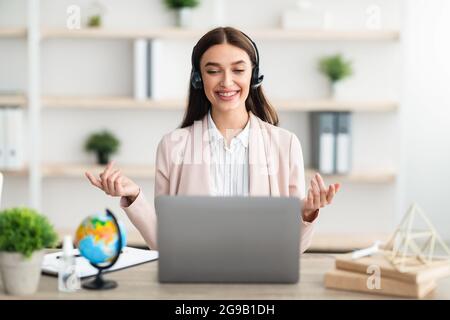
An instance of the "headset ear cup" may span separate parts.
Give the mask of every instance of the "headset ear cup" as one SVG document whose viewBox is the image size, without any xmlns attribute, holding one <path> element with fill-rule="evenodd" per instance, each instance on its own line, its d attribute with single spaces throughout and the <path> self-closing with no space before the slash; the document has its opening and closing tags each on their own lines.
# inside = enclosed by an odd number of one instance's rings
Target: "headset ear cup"
<svg viewBox="0 0 450 320">
<path fill-rule="evenodd" d="M 252 88 L 256 88 L 260 86 L 263 80 L 264 76 L 259 74 L 259 67 L 257 66 L 253 69 L 252 73 L 252 77 L 251 84 Z"/>
<path fill-rule="evenodd" d="M 201 89 L 203 87 L 202 82 L 201 76 L 200 76 L 199 72 L 195 71 L 193 71 L 191 77 L 191 83 L 194 89 Z"/>
</svg>

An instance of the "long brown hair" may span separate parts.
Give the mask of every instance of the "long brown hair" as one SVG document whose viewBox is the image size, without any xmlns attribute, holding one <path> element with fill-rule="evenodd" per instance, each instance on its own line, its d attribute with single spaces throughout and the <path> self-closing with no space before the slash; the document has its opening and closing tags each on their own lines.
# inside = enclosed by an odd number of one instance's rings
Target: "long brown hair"
<svg viewBox="0 0 450 320">
<path fill-rule="evenodd" d="M 202 36 L 193 50 L 192 58 L 195 69 L 200 72 L 200 59 L 206 50 L 215 45 L 226 43 L 230 44 L 244 50 L 249 56 L 254 68 L 256 64 L 256 54 L 252 44 L 242 32 L 232 27 L 218 27 L 208 32 Z M 278 125 L 278 116 L 276 112 L 265 96 L 261 85 L 255 89 L 250 87 L 249 94 L 245 102 L 246 109 L 251 112 L 264 121 L 276 126 Z M 180 127 L 183 128 L 193 125 L 194 121 L 202 119 L 208 112 L 211 106 L 210 102 L 207 98 L 203 89 L 195 89 L 189 82 L 189 92 L 188 105 L 184 115 L 184 118 Z"/>
</svg>

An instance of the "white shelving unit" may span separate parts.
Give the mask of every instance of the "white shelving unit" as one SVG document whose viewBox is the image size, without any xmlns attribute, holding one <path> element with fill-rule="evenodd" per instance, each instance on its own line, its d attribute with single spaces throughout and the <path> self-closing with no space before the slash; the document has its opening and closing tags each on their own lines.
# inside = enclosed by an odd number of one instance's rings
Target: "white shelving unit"
<svg viewBox="0 0 450 320">
<path fill-rule="evenodd" d="M 126 109 L 130 108 L 151 109 L 163 109 L 184 110 L 186 104 L 187 98 L 178 100 L 159 100 L 155 99 L 137 100 L 131 97 L 84 97 L 44 96 L 42 100 L 43 107 L 64 109 L 62 108 L 105 109 Z M 398 107 L 397 103 L 390 101 L 349 101 L 319 100 L 310 100 L 293 99 L 289 100 L 274 100 L 273 104 L 277 106 L 277 110 L 282 111 L 297 111 L 301 112 L 322 111 L 341 111 L 364 112 L 374 112 L 379 113 L 396 111 Z"/>
<path fill-rule="evenodd" d="M 302 41 L 398 41 L 400 36 L 398 31 L 393 31 L 346 30 L 337 31 L 327 30 L 288 30 L 269 28 L 271 29 L 260 29 L 250 30 L 249 32 L 255 40 L 279 40 Z M 55 38 L 104 39 L 138 39 L 142 38 L 163 40 L 166 39 L 198 39 L 209 30 L 207 29 L 196 30 L 171 28 L 148 30 L 119 30 L 97 29 L 77 29 L 73 30 L 49 28 L 42 29 L 42 37 L 50 39 Z"/>
<path fill-rule="evenodd" d="M 29 177 L 30 205 L 40 210 L 43 179 L 52 178 L 60 178 L 64 179 L 83 178 L 85 171 L 101 172 L 101 166 L 78 163 L 41 163 L 41 126 L 40 119 L 43 108 L 63 110 L 68 109 L 88 110 L 92 109 L 115 110 L 119 109 L 161 110 L 184 110 L 187 99 L 157 99 L 137 100 L 130 96 L 50 96 L 41 94 L 40 85 L 41 74 L 40 69 L 41 64 L 40 53 L 42 43 L 46 41 L 56 41 L 69 39 L 82 41 L 111 39 L 129 41 L 142 38 L 163 41 L 192 40 L 198 38 L 208 30 L 184 30 L 169 28 L 137 30 L 101 29 L 90 29 L 72 30 L 42 27 L 39 20 L 39 0 L 28 0 L 28 28 L 0 28 L 0 38 L 24 38 L 27 42 L 29 72 L 27 94 L 8 95 L 0 96 L 0 105 L 17 105 L 27 110 L 31 142 L 27 167 L 20 171 L 6 172 L 6 175 Z M 342 41 L 371 43 L 398 42 L 400 38 L 400 31 L 392 30 L 375 31 L 355 30 L 338 31 L 328 30 L 308 30 L 302 31 L 274 29 L 256 29 L 250 32 L 255 40 L 270 40 L 296 42 L 309 42 L 314 41 L 325 42 Z M 394 101 L 351 100 L 339 101 L 320 99 L 316 100 L 306 99 L 285 99 L 272 102 L 279 111 L 301 112 L 322 111 L 350 111 L 360 113 L 395 113 L 399 107 L 398 102 Z M 376 170 L 368 170 L 356 171 L 344 176 L 326 176 L 331 180 L 335 180 L 368 184 L 390 184 L 396 182 L 396 174 L 395 170 L 381 168 Z M 154 179 L 154 165 L 122 165 L 123 172 L 131 177 L 146 179 Z M 307 169 L 307 178 L 313 174 L 313 169 Z"/>
</svg>

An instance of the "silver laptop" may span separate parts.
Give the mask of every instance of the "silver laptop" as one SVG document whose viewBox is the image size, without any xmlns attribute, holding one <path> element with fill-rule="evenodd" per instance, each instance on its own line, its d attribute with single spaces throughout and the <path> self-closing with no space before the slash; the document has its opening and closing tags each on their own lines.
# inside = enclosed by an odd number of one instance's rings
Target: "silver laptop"
<svg viewBox="0 0 450 320">
<path fill-rule="evenodd" d="M 158 219 L 158 235 L 159 265 L 158 274 L 160 282 L 229 282 L 240 283 L 244 282 L 263 283 L 295 283 L 299 281 L 300 201 L 297 197 L 223 197 L 201 196 L 160 196 L 155 198 L 155 206 Z"/>
</svg>

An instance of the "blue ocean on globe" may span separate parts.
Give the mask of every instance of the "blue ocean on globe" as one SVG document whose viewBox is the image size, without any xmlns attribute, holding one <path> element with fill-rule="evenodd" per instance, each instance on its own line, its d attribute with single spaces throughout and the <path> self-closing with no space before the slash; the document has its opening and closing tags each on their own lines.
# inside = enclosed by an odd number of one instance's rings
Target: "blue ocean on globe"
<svg viewBox="0 0 450 320">
<path fill-rule="evenodd" d="M 93 264 L 100 265 L 110 263 L 118 253 L 119 230 L 120 230 L 122 245 L 121 249 L 126 246 L 126 233 L 123 225 L 119 220 L 119 229 L 118 231 L 111 216 L 104 214 L 95 214 L 84 219 L 76 231 L 75 242 L 80 252 L 80 254 Z"/>
</svg>

